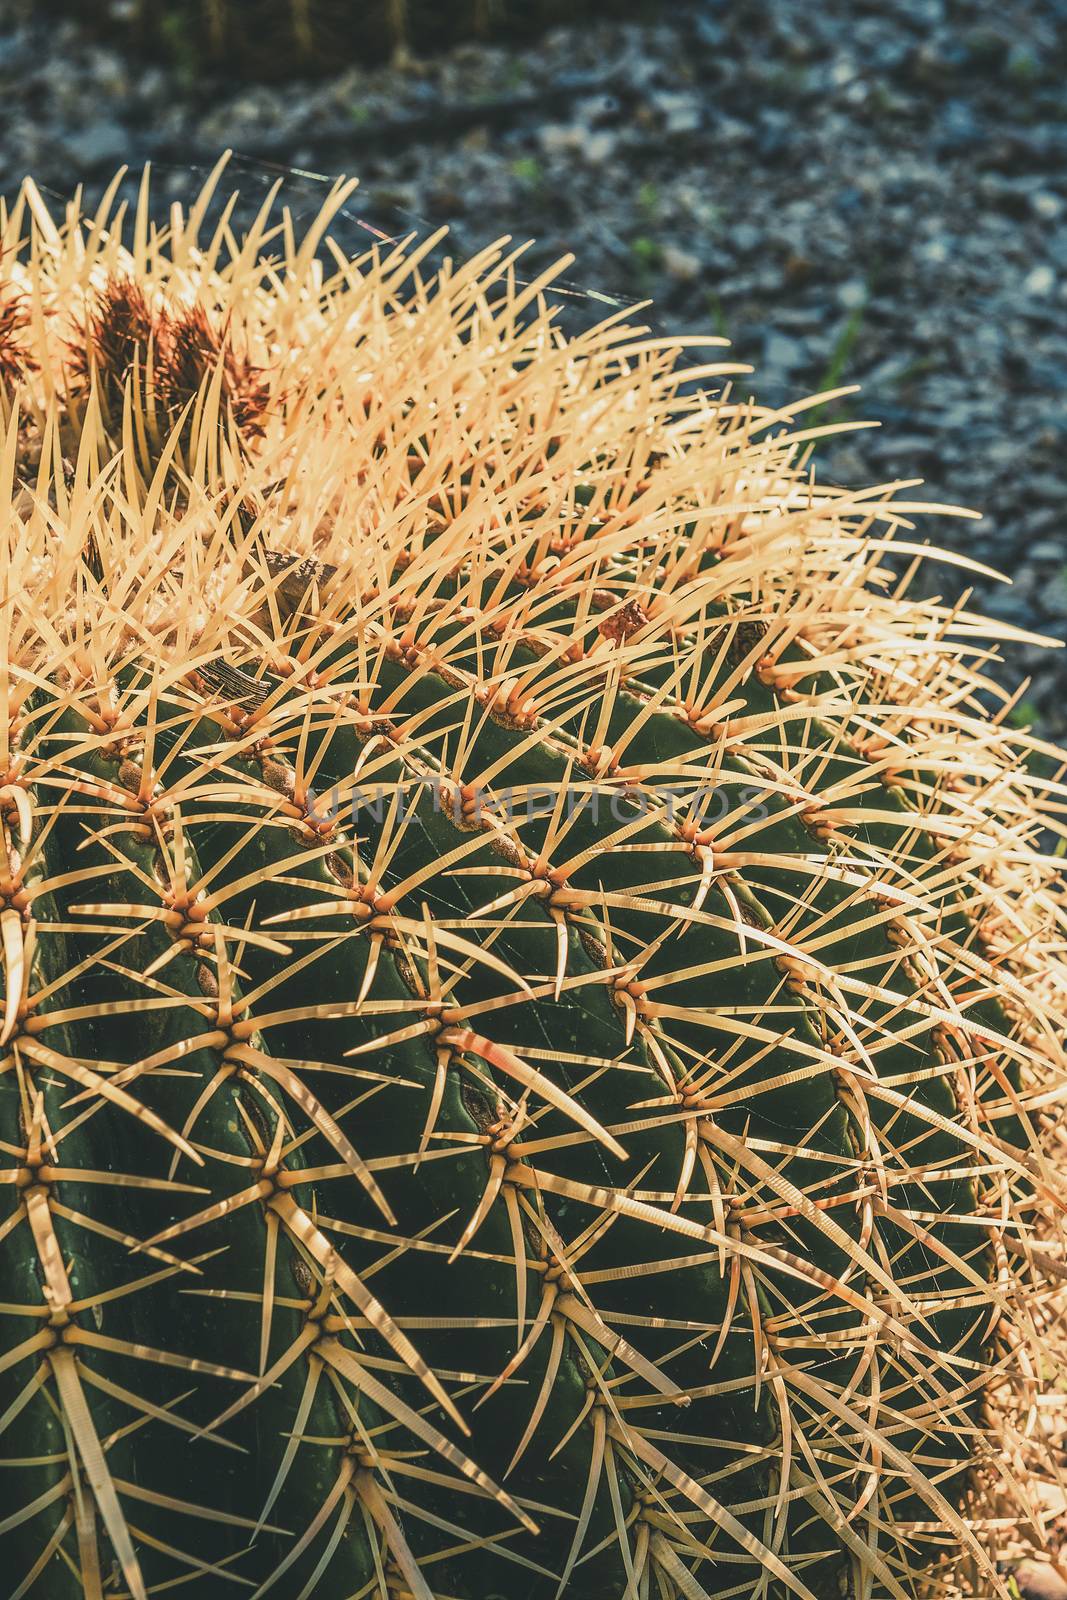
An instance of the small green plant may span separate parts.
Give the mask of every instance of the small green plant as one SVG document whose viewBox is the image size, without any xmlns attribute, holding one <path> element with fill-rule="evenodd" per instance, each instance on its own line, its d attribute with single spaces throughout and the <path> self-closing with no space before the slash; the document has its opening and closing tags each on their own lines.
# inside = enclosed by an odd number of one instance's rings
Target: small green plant
<svg viewBox="0 0 1067 1600">
<path fill-rule="evenodd" d="M 1015 46 L 1009 51 L 1006 66 L 1007 76 L 1012 83 L 1020 87 L 1028 87 L 1040 78 L 1041 66 L 1038 57 L 1030 50 L 1021 46 Z"/>
<path fill-rule="evenodd" d="M 542 164 L 536 156 L 527 155 L 515 159 L 511 164 L 511 171 L 514 176 L 527 186 L 534 189 L 541 187 L 544 181 L 544 170 Z"/>
<path fill-rule="evenodd" d="M 714 291 L 708 291 L 705 298 L 705 303 L 715 335 L 720 338 L 728 338 L 728 322 L 722 304 L 720 296 Z"/>
<path fill-rule="evenodd" d="M 1040 719 L 1040 711 L 1032 701 L 1024 699 L 1016 703 L 1012 708 L 1009 714 L 1013 725 L 1020 728 L 1029 728 Z"/>
<path fill-rule="evenodd" d="M 847 368 L 862 327 L 864 314 L 862 306 L 857 306 L 850 311 L 843 324 L 820 380 L 819 388 L 831 388 L 839 383 Z"/>
<path fill-rule="evenodd" d="M 178 9 L 168 9 L 161 12 L 158 25 L 161 44 L 172 62 L 181 81 L 188 86 L 194 83 L 198 72 L 214 52 L 209 45 L 206 49 L 190 25 L 191 18 Z"/>
<path fill-rule="evenodd" d="M 662 247 L 658 241 L 646 235 L 638 235 L 631 240 L 631 250 L 634 262 L 636 275 L 639 281 L 646 283 L 650 282 L 653 275 L 660 266 L 663 258 Z"/>
<path fill-rule="evenodd" d="M 906 389 L 918 379 L 930 372 L 938 369 L 938 358 L 932 353 L 917 356 L 908 361 L 895 375 L 892 381 L 897 388 Z"/>
<path fill-rule="evenodd" d="M 817 386 L 818 393 L 826 392 L 837 388 L 848 369 L 848 365 L 862 327 L 864 311 L 861 304 L 850 311 L 844 321 Z M 813 407 L 810 420 L 816 425 L 825 421 L 841 422 L 847 420 L 849 413 L 848 407 L 839 401 Z"/>
<path fill-rule="evenodd" d="M 649 179 L 641 183 L 637 191 L 638 208 L 647 216 L 653 219 L 657 216 L 660 205 L 660 194 L 657 185 Z"/>
</svg>

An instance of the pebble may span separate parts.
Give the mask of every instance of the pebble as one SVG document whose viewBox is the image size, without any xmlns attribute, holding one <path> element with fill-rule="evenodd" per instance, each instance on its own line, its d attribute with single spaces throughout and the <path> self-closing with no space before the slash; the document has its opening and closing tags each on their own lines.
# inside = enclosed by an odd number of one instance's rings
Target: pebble
<svg viewBox="0 0 1067 1600">
<path fill-rule="evenodd" d="M 741 221 L 731 228 L 730 241 L 731 248 L 738 254 L 743 256 L 750 254 L 758 249 L 763 237 L 761 229 L 750 223 Z"/>
<path fill-rule="evenodd" d="M 703 120 L 703 107 L 698 96 L 689 93 L 661 92 L 656 95 L 654 103 L 663 118 L 665 131 L 669 134 L 679 134 L 692 132 L 699 128 Z"/>
<path fill-rule="evenodd" d="M 614 132 L 604 129 L 585 135 L 580 147 L 584 160 L 593 165 L 601 165 L 609 159 L 615 150 L 617 141 Z"/>
<path fill-rule="evenodd" d="M 74 129 L 62 140 L 75 170 L 80 168 L 92 171 L 99 168 L 116 167 L 126 158 L 129 146 L 129 133 L 125 126 L 115 120 L 103 118 Z"/>
<path fill-rule="evenodd" d="M 704 269 L 700 255 L 693 251 L 683 249 L 668 242 L 662 247 L 661 259 L 664 270 L 672 277 L 682 282 L 689 282 L 700 276 Z"/>
<path fill-rule="evenodd" d="M 1049 191 L 1040 191 L 1031 195 L 1030 203 L 1035 215 L 1046 220 L 1055 219 L 1061 216 L 1065 209 L 1065 203 L 1062 197 Z"/>
<path fill-rule="evenodd" d="M 1023 286 L 1026 293 L 1036 297 L 1046 297 L 1051 295 L 1056 283 L 1056 275 L 1054 269 L 1045 263 L 1034 268 L 1026 275 Z"/>
<path fill-rule="evenodd" d="M 788 375 L 805 365 L 808 353 L 805 342 L 772 329 L 766 336 L 763 349 L 763 366 L 777 375 Z"/>
<path fill-rule="evenodd" d="M 1067 572 L 1062 570 L 1057 573 L 1043 586 L 1042 599 L 1044 610 L 1052 617 L 1058 619 L 1067 618 Z"/>
<path fill-rule="evenodd" d="M 1014 585 L 1010 587 L 999 587 L 991 590 L 986 601 L 987 609 L 992 616 L 1024 629 L 1030 626 L 1032 615 L 1032 601 L 1021 588 Z"/>
<path fill-rule="evenodd" d="M 547 155 L 557 157 L 566 156 L 580 147 L 583 141 L 583 133 L 580 127 L 570 125 L 549 123 L 537 129 L 537 139 L 541 147 Z"/>
<path fill-rule="evenodd" d="M 837 287 L 836 297 L 841 307 L 848 310 L 858 310 L 866 304 L 868 297 L 868 287 L 863 279 L 851 279 Z"/>
</svg>

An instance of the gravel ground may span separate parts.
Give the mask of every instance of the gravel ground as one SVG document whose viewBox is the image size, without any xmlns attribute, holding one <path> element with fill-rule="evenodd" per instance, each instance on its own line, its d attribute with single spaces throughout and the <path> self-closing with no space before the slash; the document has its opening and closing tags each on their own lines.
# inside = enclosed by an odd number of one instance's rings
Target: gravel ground
<svg viewBox="0 0 1067 1600">
<path fill-rule="evenodd" d="M 396 233 L 448 224 L 461 250 L 506 233 L 539 240 L 528 259 L 535 266 L 573 250 L 575 283 L 623 301 L 651 296 L 656 321 L 674 330 L 725 332 L 757 373 L 741 385 L 769 401 L 843 381 L 863 386 L 835 415 L 878 419 L 882 429 L 845 434 L 819 448 L 824 474 L 844 483 L 924 476 L 930 497 L 981 509 L 981 523 L 928 519 L 920 532 L 1011 575 L 1013 584 L 978 583 L 979 602 L 998 619 L 1067 641 L 1067 0 L 764 0 L 759 7 L 716 0 L 671 5 L 670 19 L 557 31 L 523 52 L 471 45 L 413 69 L 362 71 L 270 90 L 179 74 L 105 50 L 74 24 L 53 27 L 22 0 L 0 0 L 0 193 L 10 194 L 27 170 L 61 196 L 82 176 L 92 194 L 120 162 L 157 164 L 160 195 L 191 193 L 198 172 L 228 145 L 240 153 L 243 191 L 258 200 L 280 167 L 306 169 L 285 186 L 298 214 L 319 204 L 323 184 L 310 174 L 357 173 L 363 182 L 347 222 L 357 246 L 363 218 Z M 1051 737 L 1067 734 L 1067 655 L 1009 644 L 1007 676 L 1034 675 L 1020 712 Z M 570 311 L 589 319 L 604 302 L 576 294 Z M 937 586 L 954 593 L 959 581 L 940 571 Z"/>
</svg>

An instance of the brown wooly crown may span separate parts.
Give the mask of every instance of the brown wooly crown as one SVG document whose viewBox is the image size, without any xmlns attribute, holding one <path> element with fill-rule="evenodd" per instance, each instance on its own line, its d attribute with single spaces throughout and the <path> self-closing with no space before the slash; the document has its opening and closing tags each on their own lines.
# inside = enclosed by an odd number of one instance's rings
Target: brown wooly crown
<svg viewBox="0 0 1067 1600">
<path fill-rule="evenodd" d="M 145 180 L 128 245 L 110 207 L 55 223 L 30 181 L 0 217 L 0 504 L 4 511 L 0 1101 L 0 1568 L 29 1600 L 191 1591 L 406 1600 L 699 1600 L 703 1596 L 1007 1594 L 995 1559 L 1021 1529 L 1041 1539 L 1040 1487 L 1053 1465 L 1043 1426 L 1065 1202 L 1053 1132 L 1064 1093 L 1064 909 L 1058 864 L 1041 839 L 1062 829 L 1063 784 L 1034 774 L 1054 754 L 1011 726 L 979 617 L 908 591 L 922 557 L 906 483 L 852 491 L 813 478 L 804 401 L 775 410 L 692 384 L 746 370 L 720 361 L 679 369 L 682 340 L 612 321 L 565 339 L 547 297 L 555 269 L 524 285 L 505 245 L 423 277 L 430 240 L 346 259 L 326 232 L 353 185 L 339 184 L 302 242 L 263 213 L 246 238 L 200 233 L 220 167 L 189 215 L 152 228 Z"/>
<path fill-rule="evenodd" d="M 192 409 L 201 392 L 217 372 L 220 408 L 233 419 L 236 440 L 261 438 L 269 388 L 264 375 L 234 349 L 228 329 L 217 330 L 204 306 L 196 303 L 175 309 L 165 304 L 151 305 L 143 287 L 134 278 L 113 276 L 91 293 L 84 320 L 73 329 L 69 364 L 76 390 L 84 398 L 96 379 L 97 394 L 109 422 L 116 425 L 121 419 L 127 387 L 133 387 L 137 408 L 157 449 Z"/>
<path fill-rule="evenodd" d="M 35 368 L 30 352 L 28 331 L 29 314 L 22 295 L 11 286 L 5 274 L 3 253 L 0 251 L 0 388 L 9 391 Z"/>
</svg>

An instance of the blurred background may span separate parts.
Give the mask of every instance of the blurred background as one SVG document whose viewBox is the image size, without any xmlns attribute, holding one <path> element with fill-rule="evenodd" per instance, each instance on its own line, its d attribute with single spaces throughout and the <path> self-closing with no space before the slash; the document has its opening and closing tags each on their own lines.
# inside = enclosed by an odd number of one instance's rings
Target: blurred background
<svg viewBox="0 0 1067 1600">
<path fill-rule="evenodd" d="M 337 173 L 358 175 L 362 183 L 334 232 L 352 250 L 366 248 L 374 234 L 423 234 L 447 223 L 457 253 L 507 234 L 537 241 L 528 254 L 531 273 L 567 251 L 577 258 L 565 275 L 566 316 L 589 324 L 618 307 L 651 298 L 639 320 L 677 332 L 725 334 L 754 373 L 735 387 L 770 403 L 850 382 L 863 391 L 823 409 L 823 420 L 873 419 L 882 426 L 826 439 L 816 453 L 822 475 L 849 484 L 923 477 L 926 497 L 980 509 L 982 522 L 925 517 L 918 533 L 1012 576 L 1012 585 L 977 579 L 977 604 L 1005 623 L 1067 640 L 1067 0 L 681 0 L 626 4 L 541 2 L 548 28 L 516 27 L 450 46 L 412 15 L 405 45 L 377 36 L 354 61 L 351 29 L 338 22 L 328 47 L 305 52 L 258 23 L 270 5 L 250 9 L 227 30 L 189 21 L 226 12 L 225 0 L 156 0 L 152 27 L 141 26 L 146 0 L 0 0 L 0 193 L 10 198 L 27 172 L 58 203 L 82 180 L 93 199 L 119 164 L 154 163 L 158 204 L 190 197 L 222 149 L 235 150 L 234 175 L 250 208 L 279 176 L 297 219 L 310 219 Z M 1067 734 L 1067 655 L 1008 641 L 1006 677 L 1033 677 L 1014 718 L 1058 739 Z M 956 596 L 961 577 L 939 565 L 925 589 Z M 352 17 L 351 0 L 328 0 L 322 11 Z M 468 0 L 485 22 L 492 0 Z"/>
</svg>

